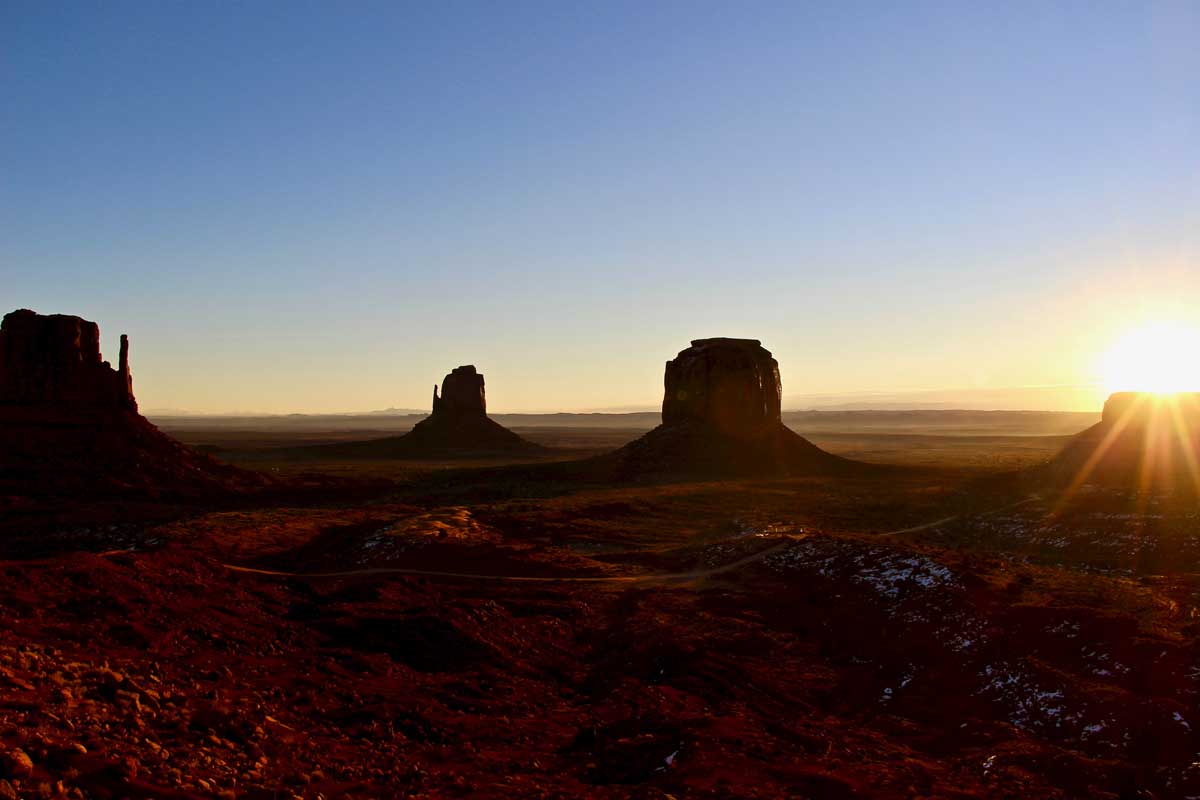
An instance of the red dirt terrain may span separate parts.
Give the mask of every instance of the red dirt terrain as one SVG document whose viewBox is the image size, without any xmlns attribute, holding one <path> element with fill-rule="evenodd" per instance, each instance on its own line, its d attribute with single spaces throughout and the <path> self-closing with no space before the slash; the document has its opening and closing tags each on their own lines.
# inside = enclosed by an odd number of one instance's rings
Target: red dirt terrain
<svg viewBox="0 0 1200 800">
<path fill-rule="evenodd" d="M 573 797 L 1186 797 L 1200 792 L 1197 650 L 1193 584 L 1006 555 L 937 541 L 1042 518 L 1042 500 L 1006 508 L 1013 498 L 975 498 L 942 474 L 888 481 L 819 479 L 596 489 L 552 498 L 445 504 L 415 486 L 389 499 L 343 507 L 241 509 L 143 527 L 115 553 L 75 553 L 0 564 L 0 700 L 1 796 L 136 797 Z M 444 571 L 476 577 L 437 577 L 404 572 Z"/>
</svg>

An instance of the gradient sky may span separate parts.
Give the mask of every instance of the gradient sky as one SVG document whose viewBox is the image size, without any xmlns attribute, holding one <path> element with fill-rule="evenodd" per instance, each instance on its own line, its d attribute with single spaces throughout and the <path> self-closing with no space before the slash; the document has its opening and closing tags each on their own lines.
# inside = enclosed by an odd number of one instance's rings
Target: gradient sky
<svg viewBox="0 0 1200 800">
<path fill-rule="evenodd" d="M 117 334 L 130 333 L 136 389 L 143 408 L 285 412 L 427 407 L 431 388 L 452 366 L 474 362 L 485 374 L 494 411 L 652 406 L 661 399 L 662 364 L 697 336 L 759 337 L 780 361 L 785 395 L 873 391 L 960 390 L 1096 383 L 1098 358 L 1120 331 L 1140 320 L 1200 314 L 1200 3 L 706 3 L 381 3 L 5 2 L 0 14 L 0 306 L 77 314 L 100 322 L 106 354 L 115 358 Z"/>
</svg>

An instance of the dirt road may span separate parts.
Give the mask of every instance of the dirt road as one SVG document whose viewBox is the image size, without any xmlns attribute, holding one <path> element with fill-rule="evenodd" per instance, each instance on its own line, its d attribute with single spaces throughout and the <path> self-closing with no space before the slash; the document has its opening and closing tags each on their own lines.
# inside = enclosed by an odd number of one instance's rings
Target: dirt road
<svg viewBox="0 0 1200 800">
<path fill-rule="evenodd" d="M 258 575 L 297 578 L 331 578 L 394 574 L 479 580 L 517 582 L 627 583 L 673 581 L 684 581 L 702 579 L 731 571 L 762 559 L 805 537 L 798 534 L 754 554 L 718 567 L 684 572 L 626 576 L 519 576 L 437 571 L 398 567 L 385 567 L 322 573 L 294 573 L 229 565 L 223 565 L 232 571 Z"/>
</svg>

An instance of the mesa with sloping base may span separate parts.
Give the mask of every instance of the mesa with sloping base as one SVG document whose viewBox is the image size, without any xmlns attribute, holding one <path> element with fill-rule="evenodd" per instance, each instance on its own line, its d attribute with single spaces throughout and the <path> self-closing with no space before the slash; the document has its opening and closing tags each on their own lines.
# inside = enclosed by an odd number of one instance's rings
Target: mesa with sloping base
<svg viewBox="0 0 1200 800">
<path fill-rule="evenodd" d="M 484 377 L 472 364 L 456 368 L 444 378 L 440 395 L 434 386 L 432 414 L 404 435 L 365 441 L 289 449 L 289 453 L 303 457 L 363 459 L 408 459 L 453 458 L 517 454 L 537 455 L 545 450 L 487 417 Z"/>
<path fill-rule="evenodd" d="M 1106 401 L 1100 422 L 1075 436 L 1048 466 L 1053 483 L 1076 487 L 1089 483 L 1112 487 L 1158 491 L 1177 491 L 1200 492 L 1200 393 L 1159 394 L 1126 392 L 1113 394 Z"/>
<path fill-rule="evenodd" d="M 696 339 L 665 366 L 662 424 L 637 440 L 598 460 L 618 478 L 795 476 L 850 471 L 867 466 L 825 452 L 784 425 L 781 420 L 781 382 L 777 362 L 758 340 L 724 338 Z"/>
<path fill-rule="evenodd" d="M 140 414 L 132 390 L 128 338 L 122 335 L 119 365 L 115 370 L 100 357 L 98 324 L 73 315 L 40 315 L 27 309 L 6 314 L 0 327 L 0 495 L 68 495 L 73 498 L 118 493 L 188 495 L 260 486 L 268 479 L 221 463 L 163 434 Z"/>
</svg>

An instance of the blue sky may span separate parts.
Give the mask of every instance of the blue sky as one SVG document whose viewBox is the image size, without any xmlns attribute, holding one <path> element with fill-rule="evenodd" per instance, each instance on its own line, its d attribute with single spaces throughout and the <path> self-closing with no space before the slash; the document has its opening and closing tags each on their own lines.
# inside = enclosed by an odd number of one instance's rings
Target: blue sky
<svg viewBox="0 0 1200 800">
<path fill-rule="evenodd" d="M 131 333 L 136 388 L 143 407 L 220 411 L 327 411 L 426 406 L 431 385 L 456 364 L 476 363 L 497 411 L 652 406 L 660 399 L 662 363 L 697 336 L 759 337 L 780 361 L 785 395 L 993 389 L 1097 382 L 1097 358 L 1126 327 L 1164 316 L 1194 318 L 1200 280 L 1200 5 L 1195 3 L 354 3 L 8 2 L 0 6 L 0 306 L 77 314 L 99 321 L 110 355 L 120 332 Z"/>
</svg>

